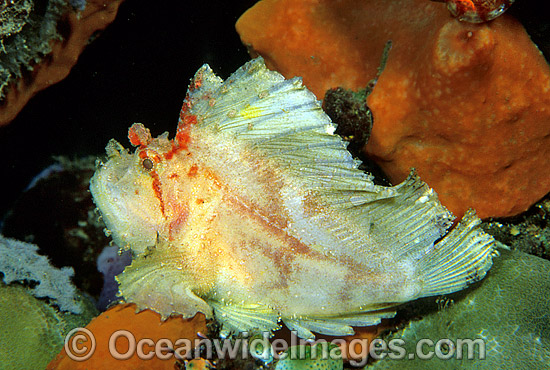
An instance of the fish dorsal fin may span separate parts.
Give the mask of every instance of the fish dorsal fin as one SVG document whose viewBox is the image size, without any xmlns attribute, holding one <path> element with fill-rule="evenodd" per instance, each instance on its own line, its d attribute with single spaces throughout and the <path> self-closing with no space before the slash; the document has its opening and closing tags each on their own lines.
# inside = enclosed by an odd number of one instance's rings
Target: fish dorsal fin
<svg viewBox="0 0 550 370">
<path fill-rule="evenodd" d="M 278 73 L 267 69 L 262 58 L 257 58 L 245 64 L 224 81 L 215 75 L 209 66 L 205 65 L 199 69 L 190 85 L 190 89 L 182 111 L 182 117 L 195 116 L 200 128 L 210 128 L 216 132 L 228 135 L 278 162 L 285 169 L 286 175 L 293 176 L 302 188 L 315 190 L 324 188 L 355 192 L 353 199 L 357 204 L 397 195 L 393 189 L 374 185 L 371 176 L 358 169 L 360 161 L 353 158 L 347 149 L 347 143 L 334 133 L 336 126 L 324 112 L 314 94 L 303 86 L 301 78 L 297 77 L 287 80 Z"/>
</svg>

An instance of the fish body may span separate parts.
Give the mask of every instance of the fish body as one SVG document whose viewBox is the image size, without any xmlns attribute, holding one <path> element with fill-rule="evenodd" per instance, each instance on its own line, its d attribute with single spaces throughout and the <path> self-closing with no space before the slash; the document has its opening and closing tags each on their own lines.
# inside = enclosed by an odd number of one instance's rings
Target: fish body
<svg viewBox="0 0 550 370">
<path fill-rule="evenodd" d="M 454 292 L 483 277 L 492 264 L 493 239 L 478 228 L 479 220 L 472 211 L 448 234 L 454 216 L 439 203 L 435 193 L 413 173 L 406 181 L 393 187 L 376 186 L 368 175 L 358 169 L 360 162 L 352 158 L 341 138 L 334 134 L 335 126 L 323 112 L 315 96 L 304 87 L 299 78 L 285 80 L 281 75 L 266 68 L 262 58 L 248 62 L 224 82 L 205 64 L 192 79 L 181 113 L 175 138 L 169 139 L 166 133 L 154 139 L 141 123 L 130 127 L 129 137 L 136 150 L 132 153 L 113 140 L 107 146 L 108 161 L 98 168 L 91 182 L 91 193 L 116 244 L 130 248 L 135 254 L 133 263 L 118 277 L 121 296 L 143 308 L 150 308 L 166 316 L 179 313 L 189 318 L 199 312 L 216 317 L 226 331 L 276 330 L 280 320 L 304 338 L 313 338 L 313 332 L 332 335 L 353 334 L 352 326 L 372 325 L 395 314 L 393 306 L 421 297 Z"/>
</svg>

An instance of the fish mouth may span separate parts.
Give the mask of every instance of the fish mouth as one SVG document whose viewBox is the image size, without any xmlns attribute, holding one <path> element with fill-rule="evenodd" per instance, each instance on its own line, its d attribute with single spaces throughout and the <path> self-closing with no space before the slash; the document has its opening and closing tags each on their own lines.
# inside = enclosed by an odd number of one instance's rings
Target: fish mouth
<svg viewBox="0 0 550 370">
<path fill-rule="evenodd" d="M 114 203 L 118 203 L 117 193 L 119 193 L 122 186 L 122 179 L 129 175 L 130 167 L 132 163 L 130 154 L 120 153 L 119 155 L 110 157 L 107 163 L 101 164 L 97 169 L 90 181 L 90 190 L 94 199 L 94 200 L 100 209 L 105 208 L 110 204 Z"/>
<path fill-rule="evenodd" d="M 140 176 L 135 169 L 134 156 L 124 152 L 113 156 L 104 164 L 97 169 L 90 182 L 90 189 L 94 202 L 99 210 L 107 229 L 107 233 L 111 235 L 115 243 L 120 247 L 128 247 L 139 253 L 156 244 L 158 228 L 161 223 L 154 211 L 154 207 L 143 198 L 140 191 L 144 184 L 140 182 Z"/>
</svg>

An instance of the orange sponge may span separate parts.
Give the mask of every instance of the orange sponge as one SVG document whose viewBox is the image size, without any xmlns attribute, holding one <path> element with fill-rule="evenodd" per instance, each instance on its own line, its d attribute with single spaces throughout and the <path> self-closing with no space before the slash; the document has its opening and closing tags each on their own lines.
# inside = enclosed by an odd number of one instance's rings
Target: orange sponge
<svg viewBox="0 0 550 370">
<path fill-rule="evenodd" d="M 511 216 L 523 211 L 550 191 L 550 68 L 521 25 L 514 19 L 506 14 L 489 23 L 475 24 L 460 22 L 450 15 L 444 4 L 422 0 L 364 1 L 344 0 L 336 2 L 327 0 L 263 0 L 247 11 L 239 20 L 236 27 L 243 41 L 253 53 L 262 55 L 270 67 L 280 71 L 287 77 L 302 76 L 306 85 L 321 99 L 327 89 L 339 86 L 352 89 L 362 89 L 375 77 L 385 43 L 390 39 L 393 45 L 384 70 L 367 102 L 372 111 L 374 121 L 372 135 L 365 149 L 395 183 L 405 179 L 411 167 L 415 167 L 423 180 L 436 190 L 443 204 L 460 218 L 469 207 L 476 209 L 481 218 Z"/>
<path fill-rule="evenodd" d="M 146 310 L 136 313 L 136 306 L 132 304 L 121 304 L 111 308 L 90 322 L 85 328 L 95 337 L 95 349 L 89 358 L 83 361 L 75 360 L 68 355 L 65 349 L 48 365 L 47 370 L 71 370 L 100 369 L 137 370 L 141 369 L 162 370 L 173 370 L 176 360 L 174 354 L 166 350 L 161 350 L 161 357 L 165 355 L 165 360 L 156 355 L 155 345 L 166 347 L 165 343 L 161 342 L 161 338 L 166 339 L 175 344 L 178 339 L 185 339 L 193 341 L 198 338 L 197 332 L 205 333 L 207 329 L 205 315 L 199 314 L 191 319 L 183 319 L 179 317 L 172 317 L 163 322 L 158 314 L 150 310 Z M 138 355 L 139 349 L 130 352 L 134 354 L 128 359 L 120 359 L 116 358 L 129 352 L 130 344 L 128 337 L 121 334 L 115 342 L 116 352 L 109 349 L 109 341 L 114 337 L 113 333 L 123 330 L 135 337 L 135 347 L 138 349 L 140 340 L 147 338 L 147 342 L 141 348 L 143 353 L 140 359 Z M 93 347 L 92 342 L 87 334 L 81 332 L 77 333 L 83 336 L 79 342 L 73 343 L 77 339 L 76 334 L 69 342 L 69 350 L 78 357 L 82 358 L 86 356 Z M 76 349 L 73 353 L 73 345 Z"/>
</svg>

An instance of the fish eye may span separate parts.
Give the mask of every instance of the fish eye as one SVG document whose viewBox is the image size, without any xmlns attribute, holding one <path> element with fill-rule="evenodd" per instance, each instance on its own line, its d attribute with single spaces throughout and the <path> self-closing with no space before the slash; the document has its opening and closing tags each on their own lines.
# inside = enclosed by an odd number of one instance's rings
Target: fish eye
<svg viewBox="0 0 550 370">
<path fill-rule="evenodd" d="M 154 164 L 152 160 L 148 158 L 145 158 L 142 162 L 142 166 L 147 170 L 151 170 L 153 168 Z"/>
</svg>

